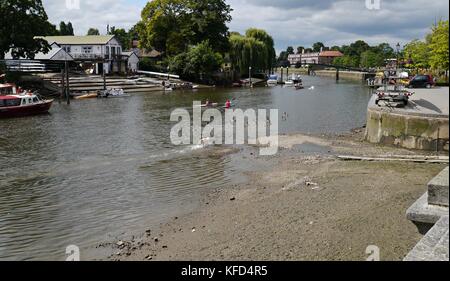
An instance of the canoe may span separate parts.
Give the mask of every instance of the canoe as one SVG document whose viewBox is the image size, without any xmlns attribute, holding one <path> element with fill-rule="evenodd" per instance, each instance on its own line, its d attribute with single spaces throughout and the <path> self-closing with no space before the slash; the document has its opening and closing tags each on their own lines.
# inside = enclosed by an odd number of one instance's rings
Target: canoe
<svg viewBox="0 0 450 281">
<path fill-rule="evenodd" d="M 93 93 L 91 94 L 87 94 L 79 96 L 74 97 L 74 99 L 78 100 L 83 99 L 88 99 L 97 98 L 98 96 L 99 95 L 95 93 L 95 94 Z"/>
</svg>

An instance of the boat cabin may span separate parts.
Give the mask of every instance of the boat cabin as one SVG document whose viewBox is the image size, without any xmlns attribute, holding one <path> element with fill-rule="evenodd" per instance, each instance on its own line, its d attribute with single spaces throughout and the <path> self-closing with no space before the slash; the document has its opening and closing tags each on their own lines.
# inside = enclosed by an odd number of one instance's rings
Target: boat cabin
<svg viewBox="0 0 450 281">
<path fill-rule="evenodd" d="M 5 95 L 13 95 L 18 94 L 16 86 L 13 84 L 0 84 L 0 96 Z"/>
<path fill-rule="evenodd" d="M 10 95 L 0 96 L 0 107 L 11 107 L 22 106 L 35 105 L 43 102 L 42 101 L 42 100 L 38 98 L 38 96 L 32 94 L 28 94 L 26 95 Z"/>
</svg>

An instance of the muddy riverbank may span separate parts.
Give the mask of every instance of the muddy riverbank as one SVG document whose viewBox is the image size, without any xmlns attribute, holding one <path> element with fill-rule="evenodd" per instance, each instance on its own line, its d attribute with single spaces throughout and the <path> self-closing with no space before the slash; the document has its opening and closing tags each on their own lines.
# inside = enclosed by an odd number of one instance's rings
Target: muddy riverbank
<svg viewBox="0 0 450 281">
<path fill-rule="evenodd" d="M 130 240 L 103 244 L 98 248 L 109 248 L 113 254 L 107 259 L 114 260 L 156 261 L 163 260 L 298 260 L 306 261 L 327 260 L 363 260 L 367 258 L 366 249 L 370 244 L 380 247 L 382 260 L 401 260 L 421 238 L 413 224 L 405 219 L 405 210 L 424 192 L 426 183 L 442 169 L 444 165 L 434 164 L 388 162 L 343 162 L 336 159 L 335 155 L 412 155 L 418 152 L 371 145 L 362 141 L 362 129 L 357 129 L 348 134 L 330 135 L 305 135 L 295 134 L 280 137 L 281 150 L 278 155 L 270 158 L 258 157 L 257 150 L 242 152 L 257 165 L 262 162 L 270 164 L 271 169 L 261 169 L 246 173 L 247 182 L 228 186 L 205 195 L 199 208 L 188 214 L 173 219 L 157 228 L 150 228 L 141 236 Z M 222 148 L 215 148 L 216 157 L 226 157 L 230 151 Z"/>
</svg>

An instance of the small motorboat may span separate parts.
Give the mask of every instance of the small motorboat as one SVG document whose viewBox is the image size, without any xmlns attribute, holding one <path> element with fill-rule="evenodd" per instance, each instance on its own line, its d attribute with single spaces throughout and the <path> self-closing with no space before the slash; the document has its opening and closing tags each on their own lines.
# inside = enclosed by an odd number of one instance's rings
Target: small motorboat
<svg viewBox="0 0 450 281">
<path fill-rule="evenodd" d="M 19 117 L 42 114 L 48 113 L 51 107 L 54 100 L 45 100 L 39 97 L 39 95 L 30 92 L 26 92 L 21 94 L 5 95 L 0 95 L 0 118 L 4 118 Z"/>
<path fill-rule="evenodd" d="M 293 80 L 289 80 L 285 82 L 285 86 L 288 87 L 293 87 L 295 84 Z"/>
<path fill-rule="evenodd" d="M 267 81 L 267 85 L 270 86 L 277 86 L 278 84 L 278 76 L 276 75 L 271 75 Z"/>
<path fill-rule="evenodd" d="M 96 95 L 100 98 L 114 98 L 129 97 L 130 95 L 125 94 L 124 90 L 119 88 L 120 89 L 110 89 L 103 91 L 101 91 Z"/>
</svg>

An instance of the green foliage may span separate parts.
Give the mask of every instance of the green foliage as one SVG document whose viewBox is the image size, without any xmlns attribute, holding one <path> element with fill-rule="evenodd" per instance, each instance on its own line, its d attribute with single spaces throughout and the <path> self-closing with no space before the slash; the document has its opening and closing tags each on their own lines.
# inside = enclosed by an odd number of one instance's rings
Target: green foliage
<svg viewBox="0 0 450 281">
<path fill-rule="evenodd" d="M 252 72 L 255 73 L 259 71 L 263 72 L 270 69 L 273 66 L 275 57 L 274 43 L 272 37 L 262 30 L 253 29 L 249 29 L 246 33 L 247 36 L 235 35 L 230 36 L 230 55 L 232 62 L 235 71 L 242 74 L 248 74 L 249 67 L 252 67 Z"/>
<path fill-rule="evenodd" d="M 321 42 L 317 42 L 313 44 L 312 48 L 313 52 L 320 52 L 324 47 L 325 49 L 325 45 Z"/>
<path fill-rule="evenodd" d="M 297 54 L 302 54 L 305 48 L 303 46 L 299 46 L 298 48 L 297 46 Z"/>
<path fill-rule="evenodd" d="M 291 46 L 289 46 L 286 51 L 288 55 L 294 54 L 294 48 Z"/>
<path fill-rule="evenodd" d="M 431 52 L 430 59 L 430 64 L 433 69 L 449 70 L 449 21 L 441 21 L 437 25 L 433 27 L 431 35 L 429 47 Z"/>
<path fill-rule="evenodd" d="M 74 32 L 73 27 L 71 22 L 68 22 L 67 24 L 63 21 L 62 21 L 59 26 L 59 35 L 64 36 L 73 36 L 74 34 Z"/>
<path fill-rule="evenodd" d="M 88 36 L 91 36 L 100 35 L 100 33 L 98 29 L 94 28 L 89 28 L 88 32 L 87 33 Z"/>
<path fill-rule="evenodd" d="M 385 60 L 383 56 L 381 54 L 371 50 L 369 50 L 362 53 L 361 56 L 360 62 L 360 66 L 366 68 L 370 68 L 382 66 L 385 64 Z"/>
<path fill-rule="evenodd" d="M 53 35 L 55 32 L 55 27 L 48 22 L 48 17 L 42 4 L 42 0 L 36 0 L 32 1 L 26 0 L 0 0 L 0 60 L 11 48 L 13 57 L 21 57 L 34 58 L 34 55 L 39 52 L 48 52 L 50 47 L 46 41 L 42 39 L 35 39 L 34 36 L 40 36 Z"/>
<path fill-rule="evenodd" d="M 344 57 L 339 57 L 334 59 L 333 64 L 341 66 L 354 67 L 360 66 L 359 65 L 360 61 L 359 57 L 347 55 L 342 56 Z"/>
<path fill-rule="evenodd" d="M 406 45 L 403 52 L 405 57 L 408 61 L 407 67 L 418 69 L 419 68 L 429 68 L 430 66 L 429 61 L 430 53 L 430 49 L 427 43 L 416 39 Z"/>
<path fill-rule="evenodd" d="M 223 59 L 221 54 L 214 51 L 208 41 L 204 41 L 190 48 L 188 52 L 179 54 L 180 55 L 175 56 L 169 60 L 169 70 L 178 74 L 184 78 L 189 80 L 202 81 L 210 80 L 213 73 L 219 70 L 223 62 Z"/>
<path fill-rule="evenodd" d="M 139 34 L 141 47 L 148 49 L 155 49 L 163 53 L 167 56 L 173 56 L 187 51 L 191 45 L 196 45 L 204 41 L 209 41 L 214 51 L 225 52 L 228 50 L 228 28 L 225 24 L 231 21 L 231 10 L 230 6 L 226 4 L 224 0 L 206 0 L 202 1 L 190 0 L 155 0 L 147 3 L 141 14 L 142 19 L 137 26 L 137 30 Z"/>
<path fill-rule="evenodd" d="M 121 44 L 124 50 L 127 50 L 131 48 L 131 43 L 133 39 L 132 37 L 133 35 L 132 34 L 127 32 L 125 29 L 121 28 L 117 29 L 113 26 L 110 31 L 109 34 L 115 36 Z"/>
</svg>

